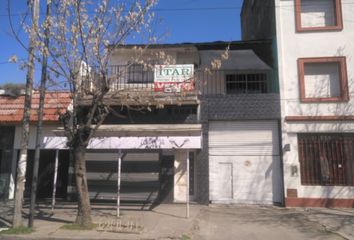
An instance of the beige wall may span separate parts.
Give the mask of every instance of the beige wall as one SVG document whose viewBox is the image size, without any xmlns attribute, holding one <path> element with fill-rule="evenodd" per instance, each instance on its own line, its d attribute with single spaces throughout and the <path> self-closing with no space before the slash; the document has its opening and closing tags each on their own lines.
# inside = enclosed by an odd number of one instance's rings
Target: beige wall
<svg viewBox="0 0 354 240">
<path fill-rule="evenodd" d="M 55 135 L 52 131 L 62 126 L 63 125 L 58 124 L 57 125 L 45 126 L 43 128 L 42 133 L 42 137 L 41 142 L 43 142 L 43 138 L 46 136 L 55 136 Z M 19 149 L 21 148 L 22 128 L 21 126 L 17 126 L 15 130 L 15 134 L 14 147 L 15 149 Z M 35 149 L 36 135 L 36 126 L 32 125 L 30 127 L 29 141 L 29 145 L 28 148 L 31 149 Z"/>
<path fill-rule="evenodd" d="M 298 154 L 297 133 L 310 132 L 308 133 L 327 132 L 354 132 L 354 123 L 341 121 L 333 122 L 285 122 L 285 116 L 326 116 L 353 115 L 354 111 L 354 46 L 352 42 L 354 38 L 354 0 L 342 1 L 343 20 L 344 26 L 342 31 L 296 32 L 294 0 L 276 0 L 276 20 L 278 53 L 282 123 L 282 136 L 283 146 L 289 144 L 291 150 L 284 152 L 283 158 L 285 194 L 287 189 L 297 189 L 299 198 L 354 198 L 354 187 L 328 186 L 305 186 L 301 185 L 300 166 Z M 301 58 L 326 57 L 336 57 L 339 56 L 345 56 L 346 60 L 349 90 L 349 102 L 328 103 L 301 103 L 299 95 L 299 84 L 297 60 Z M 308 8 L 307 21 L 315 21 L 312 14 L 312 20 L 309 14 L 312 10 Z M 298 168 L 298 174 L 291 174 L 291 168 Z M 314 4 L 318 4 L 319 1 L 309 1 Z M 329 10 L 322 9 L 322 13 Z M 323 7 L 326 4 L 319 4 Z"/>
<path fill-rule="evenodd" d="M 175 152 L 174 173 L 174 202 L 186 202 L 187 179 L 187 163 L 188 151 L 184 150 L 178 150 Z"/>
</svg>

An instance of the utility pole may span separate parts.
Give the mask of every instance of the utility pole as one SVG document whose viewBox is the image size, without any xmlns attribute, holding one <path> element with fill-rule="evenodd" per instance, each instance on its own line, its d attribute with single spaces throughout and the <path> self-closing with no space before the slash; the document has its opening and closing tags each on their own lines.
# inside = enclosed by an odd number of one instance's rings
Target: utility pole
<svg viewBox="0 0 354 240">
<path fill-rule="evenodd" d="M 24 111 L 22 123 L 22 130 L 21 147 L 20 154 L 17 171 L 15 201 L 13 223 L 13 228 L 22 226 L 22 219 L 23 197 L 25 185 L 26 170 L 27 164 L 27 153 L 29 138 L 29 131 L 30 115 L 33 85 L 34 73 L 35 48 L 36 44 L 36 36 L 38 28 L 39 10 L 39 0 L 31 0 L 29 7 L 32 8 L 32 25 L 30 35 L 29 51 L 27 68 L 26 83 L 25 99 L 24 104 Z"/>
<path fill-rule="evenodd" d="M 45 98 L 47 77 L 48 77 L 47 65 L 48 61 L 48 55 L 50 27 L 50 20 L 49 22 L 50 14 L 51 0 L 47 0 L 46 9 L 46 17 L 45 21 L 46 21 L 44 33 L 45 37 L 44 42 L 44 47 L 42 60 L 41 79 L 39 95 L 40 93 L 39 103 L 37 115 L 38 119 L 37 118 L 36 139 L 35 154 L 33 168 L 32 183 L 31 192 L 30 207 L 29 216 L 28 227 L 33 227 L 33 223 L 35 212 L 36 197 L 38 182 L 38 172 L 40 156 L 41 141 L 42 135 L 43 118 Z"/>
</svg>

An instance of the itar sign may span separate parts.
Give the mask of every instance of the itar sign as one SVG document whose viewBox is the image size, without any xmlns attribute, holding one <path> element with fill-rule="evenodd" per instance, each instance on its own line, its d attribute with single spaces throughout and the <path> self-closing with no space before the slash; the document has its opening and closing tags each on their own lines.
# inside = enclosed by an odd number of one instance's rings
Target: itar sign
<svg viewBox="0 0 354 240">
<path fill-rule="evenodd" d="M 194 64 L 184 64 L 182 65 L 155 65 L 154 74 L 154 90 L 158 92 L 181 92 L 181 90 L 190 91 L 194 89 L 193 83 L 194 69 Z"/>
</svg>

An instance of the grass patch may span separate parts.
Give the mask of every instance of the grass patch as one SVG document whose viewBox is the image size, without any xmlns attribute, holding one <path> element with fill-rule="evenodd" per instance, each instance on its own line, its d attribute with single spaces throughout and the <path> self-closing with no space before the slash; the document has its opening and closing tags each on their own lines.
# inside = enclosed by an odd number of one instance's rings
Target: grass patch
<svg viewBox="0 0 354 240">
<path fill-rule="evenodd" d="M 10 228 L 8 229 L 0 232 L 0 234 L 14 234 L 12 235 L 21 234 L 29 234 L 33 232 L 33 229 L 28 227 L 20 226 L 22 227 Z"/>
<path fill-rule="evenodd" d="M 180 239 L 181 240 L 189 240 L 192 239 L 188 236 L 184 234 L 183 234 Z"/>
<path fill-rule="evenodd" d="M 72 223 L 74 224 L 66 224 L 60 227 L 61 229 L 70 230 L 92 230 L 96 228 L 97 226 L 97 224 L 91 224 L 88 226 L 82 226 L 78 224 Z"/>
</svg>

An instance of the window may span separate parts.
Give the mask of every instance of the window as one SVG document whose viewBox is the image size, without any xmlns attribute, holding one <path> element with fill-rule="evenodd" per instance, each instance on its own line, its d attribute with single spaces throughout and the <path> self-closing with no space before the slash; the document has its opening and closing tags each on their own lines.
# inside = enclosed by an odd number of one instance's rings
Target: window
<svg viewBox="0 0 354 240">
<path fill-rule="evenodd" d="M 301 175 L 301 183 L 304 185 L 331 185 L 354 186 L 354 134 L 298 134 L 298 146 Z"/>
<path fill-rule="evenodd" d="M 332 102 L 349 101 L 347 78 L 346 61 L 345 57 L 328 57 L 326 58 L 302 58 L 298 60 L 300 95 L 300 100 L 303 102 Z"/>
<path fill-rule="evenodd" d="M 226 77 L 226 93 L 229 94 L 256 93 L 266 93 L 267 91 L 267 74 L 263 73 L 255 73 L 251 74 L 227 74 Z"/>
<path fill-rule="evenodd" d="M 296 22 L 296 29 L 298 32 L 307 31 L 312 31 L 335 30 L 342 30 L 343 26 L 342 20 L 341 1 L 342 0 L 295 0 Z"/>
<path fill-rule="evenodd" d="M 128 83 L 153 83 L 154 78 L 153 77 L 153 70 L 149 69 L 147 68 L 149 67 L 144 67 L 144 65 L 140 64 L 130 64 L 132 65 L 128 66 L 128 72 L 127 70 L 128 76 Z"/>
</svg>

